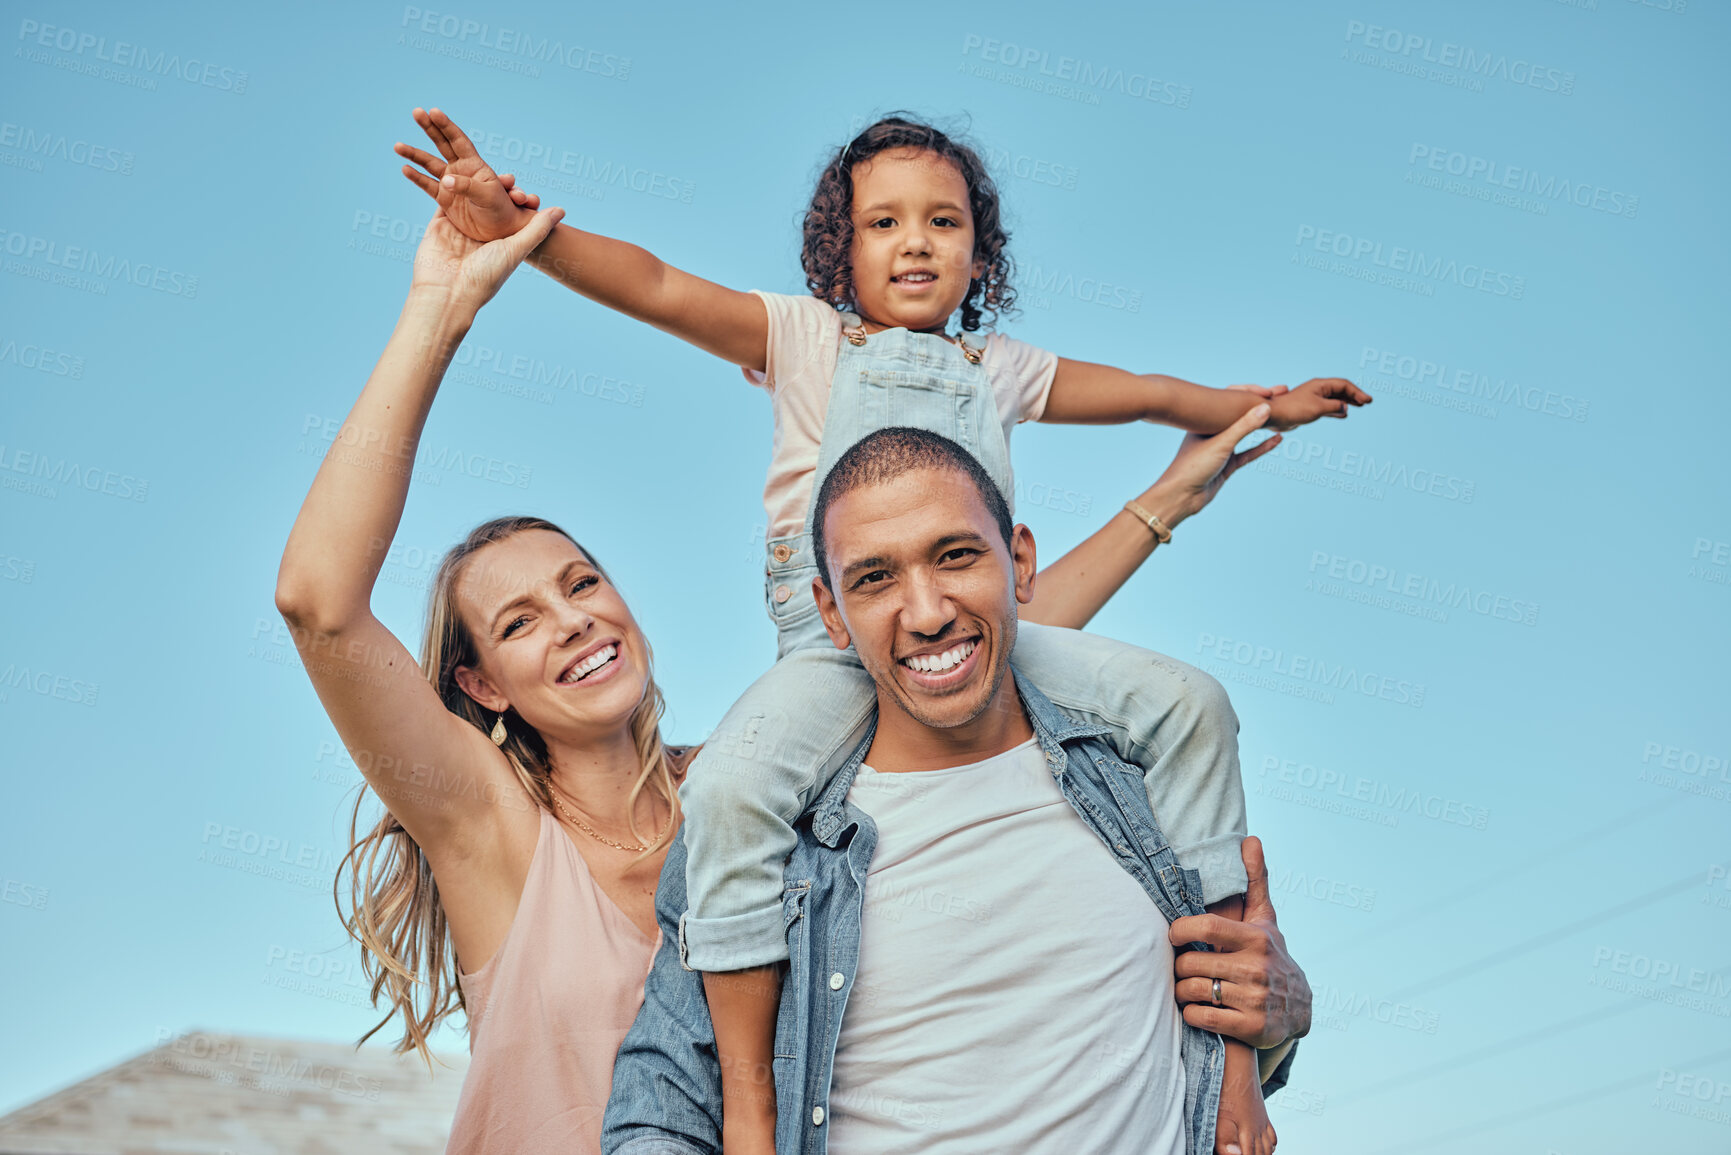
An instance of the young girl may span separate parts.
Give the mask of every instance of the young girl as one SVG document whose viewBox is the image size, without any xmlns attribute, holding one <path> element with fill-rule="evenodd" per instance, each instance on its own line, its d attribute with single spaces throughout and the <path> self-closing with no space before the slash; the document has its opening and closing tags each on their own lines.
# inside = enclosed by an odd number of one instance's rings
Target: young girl
<svg viewBox="0 0 1731 1155">
<path fill-rule="evenodd" d="M 728 1101 L 728 1151 L 771 1149 L 774 1099 L 751 1088 L 752 1073 L 771 1070 L 779 961 L 786 959 L 782 867 L 795 842 L 789 823 L 826 782 L 875 706 L 872 684 L 852 653 L 830 646 L 815 609 L 809 515 L 812 497 L 832 463 L 860 436 L 887 425 L 912 425 L 943 433 L 977 456 L 1006 495 L 1013 494 L 1007 448 L 1008 431 L 1020 420 L 1096 423 L 1154 420 L 1208 435 L 1222 431 L 1263 402 L 1272 428 L 1287 429 L 1370 401 L 1350 382 L 1326 378 L 1262 397 L 1065 359 L 995 333 L 976 343 L 965 338 L 1014 304 L 1011 270 L 995 187 L 975 152 L 926 125 L 891 116 L 860 133 L 824 168 L 806 218 L 802 260 L 811 297 L 730 290 L 674 268 L 637 246 L 560 225 L 530 259 L 582 295 L 657 326 L 744 368 L 775 402 L 775 451 L 765 495 L 769 521 L 766 604 L 779 632 L 779 661 L 728 711 L 680 790 L 687 821 L 689 911 L 681 924 L 681 949 L 689 966 L 704 971 Z M 1194 668 L 1120 642 L 1031 624 L 1059 617 L 1037 599 L 1023 614 L 1015 658 L 1052 700 L 1108 725 L 1124 758 L 1145 767 L 1149 799 L 1202 902 L 1233 916 L 1246 884 L 1237 849 L 1245 829 L 1234 712 L 1218 683 Z M 398 144 L 406 175 L 438 201 L 453 224 L 479 241 L 510 235 L 530 221 L 537 201 L 488 168 L 459 129 L 436 110 L 414 113 L 444 159 Z M 1270 1134 L 1248 1047 L 1229 1044 L 1217 1148 L 1264 1149 Z M 1149 510 L 1131 502 L 1119 522 L 1163 543 L 1180 509 Z M 928 675 L 967 661 L 958 651 L 926 663 Z M 945 333 L 959 309 L 962 333 Z"/>
</svg>

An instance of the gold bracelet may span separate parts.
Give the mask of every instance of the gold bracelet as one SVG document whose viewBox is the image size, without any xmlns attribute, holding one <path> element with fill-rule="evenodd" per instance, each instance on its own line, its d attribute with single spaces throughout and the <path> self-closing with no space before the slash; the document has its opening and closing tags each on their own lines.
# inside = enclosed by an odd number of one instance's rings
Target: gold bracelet
<svg viewBox="0 0 1731 1155">
<path fill-rule="evenodd" d="M 1143 521 L 1156 538 L 1158 543 L 1163 545 L 1171 541 L 1172 531 L 1155 515 L 1148 511 L 1135 501 L 1131 500 L 1125 503 L 1124 509 Z"/>
</svg>

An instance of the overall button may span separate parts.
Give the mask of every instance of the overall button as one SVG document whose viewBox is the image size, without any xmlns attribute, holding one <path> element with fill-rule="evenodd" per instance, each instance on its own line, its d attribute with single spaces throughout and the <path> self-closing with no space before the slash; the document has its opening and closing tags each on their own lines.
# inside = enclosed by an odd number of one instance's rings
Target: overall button
<svg viewBox="0 0 1731 1155">
<path fill-rule="evenodd" d="M 842 973 L 836 972 L 831 975 L 829 981 L 829 985 L 832 990 L 840 990 L 844 985 L 845 979 Z"/>
<path fill-rule="evenodd" d="M 772 555 L 777 563 L 785 563 L 793 556 L 793 550 L 787 544 L 776 544 L 772 550 Z"/>
<path fill-rule="evenodd" d="M 821 1126 L 824 1120 L 825 1114 L 824 1110 L 821 1106 L 813 1107 L 812 1114 L 812 1121 L 814 1126 Z"/>
<path fill-rule="evenodd" d="M 774 592 L 774 598 L 777 603 L 785 603 L 791 596 L 791 589 L 785 585 L 777 586 Z"/>
</svg>

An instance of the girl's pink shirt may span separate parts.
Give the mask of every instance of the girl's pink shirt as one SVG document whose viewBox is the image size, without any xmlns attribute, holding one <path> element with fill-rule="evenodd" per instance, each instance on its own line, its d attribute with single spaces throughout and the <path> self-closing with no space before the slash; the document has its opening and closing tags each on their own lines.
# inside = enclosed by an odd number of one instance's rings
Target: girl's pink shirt
<svg viewBox="0 0 1731 1155">
<path fill-rule="evenodd" d="M 459 975 L 466 1003 L 472 1059 L 462 1088 L 447 1149 L 448 1155 L 562 1155 L 600 1152 L 600 1130 L 617 1052 L 642 1003 L 645 980 L 661 938 L 648 939 L 598 886 L 572 841 L 550 812 L 542 811 L 537 843 L 518 909 L 502 946 L 477 972 Z"/>
</svg>

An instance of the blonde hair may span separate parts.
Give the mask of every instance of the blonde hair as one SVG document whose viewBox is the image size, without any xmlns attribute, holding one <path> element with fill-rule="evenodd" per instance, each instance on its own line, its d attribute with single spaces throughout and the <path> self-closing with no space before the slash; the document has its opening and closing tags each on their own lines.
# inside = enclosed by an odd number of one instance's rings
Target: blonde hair
<svg viewBox="0 0 1731 1155">
<path fill-rule="evenodd" d="M 363 1043 L 400 1013 L 404 1030 L 392 1053 L 416 1050 L 431 1065 L 428 1037 L 441 1020 L 466 1006 L 457 976 L 457 961 L 436 881 L 424 852 L 387 808 L 369 833 L 360 837 L 361 809 L 370 788 L 362 785 L 351 817 L 349 850 L 339 865 L 332 895 L 345 926 L 362 948 L 363 973 L 371 980 L 371 997 L 375 1010 L 383 993 L 391 1008 L 356 1044 Z M 559 526 L 538 517 L 515 516 L 492 520 L 476 527 L 443 557 L 432 584 L 420 667 L 448 709 L 486 734 L 496 719 L 457 684 L 455 669 L 478 664 L 479 651 L 462 620 L 456 598 L 457 581 L 470 559 L 483 547 L 532 529 L 559 533 L 586 555 L 605 580 L 610 580 L 598 562 Z M 638 862 L 667 846 L 677 826 L 678 805 L 673 764 L 658 729 L 666 704 L 653 676 L 652 652 L 643 640 L 650 664 L 643 698 L 629 720 L 641 767 L 627 803 L 632 839 L 645 842 L 635 823 L 635 803 L 645 788 L 653 790 L 668 804 L 673 820 L 639 856 Z M 509 709 L 505 716 L 507 737 L 501 748 L 523 787 L 542 809 L 552 810 L 550 758 L 541 735 Z M 350 909 L 345 914 L 340 889 L 345 870 L 349 877 Z"/>
</svg>

